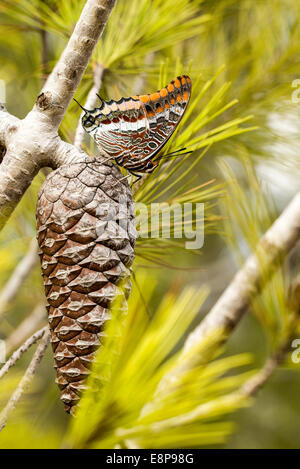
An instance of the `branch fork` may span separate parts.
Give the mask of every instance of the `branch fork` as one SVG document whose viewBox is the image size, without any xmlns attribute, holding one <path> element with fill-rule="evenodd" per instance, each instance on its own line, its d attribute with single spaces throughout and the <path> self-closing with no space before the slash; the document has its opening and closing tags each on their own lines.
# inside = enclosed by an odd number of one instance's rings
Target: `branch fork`
<svg viewBox="0 0 300 469">
<path fill-rule="evenodd" d="M 24 119 L 20 120 L 7 112 L 2 103 L 0 107 L 0 155 L 2 159 L 0 166 L 0 230 L 1 230 L 39 170 L 44 167 L 57 168 L 61 165 L 89 159 L 88 155 L 81 150 L 61 140 L 58 134 L 58 128 L 85 71 L 97 43 L 103 31 L 109 16 L 115 4 L 115 0 L 87 0 L 79 20 L 61 57 L 46 82 L 32 109 Z"/>
</svg>

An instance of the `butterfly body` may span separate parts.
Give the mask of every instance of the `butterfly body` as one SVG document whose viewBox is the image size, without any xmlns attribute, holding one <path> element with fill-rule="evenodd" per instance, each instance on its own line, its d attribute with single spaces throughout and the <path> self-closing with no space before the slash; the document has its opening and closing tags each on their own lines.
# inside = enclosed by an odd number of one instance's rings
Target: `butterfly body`
<svg viewBox="0 0 300 469">
<path fill-rule="evenodd" d="M 114 159 L 118 165 L 123 167 L 132 174 L 139 176 L 146 172 L 151 172 L 158 166 L 159 160 L 158 154 L 174 132 L 184 113 L 190 98 L 191 90 L 191 80 L 187 75 L 181 75 L 171 82 L 164 88 L 154 93 L 126 98 L 122 98 L 118 101 L 102 101 L 101 106 L 90 111 L 86 110 L 82 120 L 83 127 L 95 141 L 97 145 L 110 159 Z"/>
</svg>

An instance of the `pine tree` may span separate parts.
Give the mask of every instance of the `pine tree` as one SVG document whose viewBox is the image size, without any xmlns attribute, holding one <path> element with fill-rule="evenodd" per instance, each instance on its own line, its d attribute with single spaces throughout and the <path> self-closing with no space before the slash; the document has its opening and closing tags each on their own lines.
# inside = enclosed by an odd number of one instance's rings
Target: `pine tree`
<svg viewBox="0 0 300 469">
<path fill-rule="evenodd" d="M 298 155 L 297 106 L 291 98 L 296 85 L 300 10 L 297 0 L 266 1 L 134 0 L 127 2 L 108 0 L 69 1 L 3 0 L 0 9 L 1 26 L 0 37 L 1 79 L 7 83 L 6 108 L 1 103 L 0 116 L 0 278 L 3 286 L 0 296 L 1 337 L 5 337 L 8 360 L 0 370 L 1 384 L 0 447 L 49 447 L 146 448 L 224 445 L 235 428 L 229 421 L 237 410 L 247 407 L 243 414 L 251 433 L 248 444 L 284 445 L 265 431 L 259 434 L 259 419 L 265 416 L 263 404 L 258 412 L 250 409 L 255 395 L 279 366 L 296 370 L 289 353 L 299 330 L 299 309 L 297 265 L 300 217 L 297 179 Z M 178 74 L 190 74 L 193 84 L 192 99 L 180 126 L 166 147 L 165 154 L 187 146 L 194 153 L 163 160 L 159 170 L 144 178 L 129 191 L 127 183 L 119 182 L 112 191 L 124 190 L 132 214 L 132 200 L 149 208 L 158 202 L 189 204 L 195 221 L 194 203 L 205 203 L 205 246 L 200 252 L 186 250 L 186 239 L 177 237 L 183 226 L 175 219 L 171 220 L 171 238 L 151 238 L 151 221 L 139 217 L 140 233 L 134 249 L 133 288 L 127 312 L 118 296 L 112 303 L 112 291 L 129 290 L 119 279 L 128 276 L 133 256 L 134 234 L 129 230 L 123 257 L 107 230 L 97 242 L 93 236 L 86 238 L 86 213 L 98 220 L 94 205 L 102 196 L 113 207 L 117 205 L 106 182 L 124 177 L 119 169 L 103 163 L 102 156 L 82 130 L 77 106 L 71 102 L 73 95 L 88 109 L 97 106 L 97 93 L 109 100 L 158 90 Z M 68 412 L 80 396 L 77 419 L 71 419 L 69 430 L 64 435 L 54 379 L 50 374 L 52 356 L 42 362 L 35 385 L 41 388 L 27 399 L 20 400 L 34 376 L 50 339 L 37 255 L 35 209 L 39 188 L 44 181 L 37 206 L 38 231 L 47 300 L 55 290 L 58 303 L 47 306 L 59 382 Z M 84 275 L 86 267 L 81 261 L 61 269 L 62 256 L 66 246 L 76 247 L 78 243 L 91 252 L 109 248 L 108 264 L 98 269 L 96 296 L 91 300 L 94 281 L 85 292 L 78 292 L 76 280 Z M 79 316 L 74 318 L 69 300 L 63 296 L 66 270 L 71 298 L 86 303 Z M 270 169 L 274 178 L 278 172 L 285 183 L 277 201 L 267 185 Z M 257 319 L 232 337 L 232 333 L 250 309 Z M 84 347 L 87 352 L 84 373 L 71 377 Z M 17 361 L 35 342 L 39 343 L 28 366 Z M 61 215 L 52 218 L 61 202 L 71 225 L 62 227 Z M 103 272 L 113 286 L 99 300 Z M 291 422 L 289 445 L 300 444 Z M 40 420 L 38 431 L 31 422 L 33 413 Z M 258 336 L 263 344 L 261 353 L 252 338 Z M 74 345 L 73 352 L 65 348 L 65 337 Z M 83 181 L 77 169 L 81 165 L 88 178 Z M 100 180 L 91 185 L 95 168 Z M 233 278 L 233 256 L 239 269 Z M 278 404 L 286 412 L 284 394 Z M 235 352 L 252 350 L 254 357 Z M 85 193 L 93 193 L 90 200 L 84 200 Z"/>
</svg>

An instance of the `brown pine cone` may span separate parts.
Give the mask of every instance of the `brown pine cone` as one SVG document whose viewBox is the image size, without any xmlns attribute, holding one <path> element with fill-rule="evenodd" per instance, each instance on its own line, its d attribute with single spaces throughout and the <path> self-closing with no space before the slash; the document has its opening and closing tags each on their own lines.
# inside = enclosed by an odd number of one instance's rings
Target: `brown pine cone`
<svg viewBox="0 0 300 469">
<path fill-rule="evenodd" d="M 95 351 L 100 343 L 104 323 L 109 317 L 109 307 L 112 299 L 121 292 L 117 285 L 121 279 L 128 295 L 130 291 L 130 271 L 134 256 L 135 234 L 133 200 L 127 181 L 119 181 L 123 177 L 118 167 L 109 163 L 104 164 L 92 161 L 61 166 L 47 177 L 39 193 L 37 208 L 37 232 L 51 334 L 51 339 L 57 373 L 56 381 L 61 390 L 61 398 L 68 413 L 73 411 L 83 389 Z"/>
</svg>

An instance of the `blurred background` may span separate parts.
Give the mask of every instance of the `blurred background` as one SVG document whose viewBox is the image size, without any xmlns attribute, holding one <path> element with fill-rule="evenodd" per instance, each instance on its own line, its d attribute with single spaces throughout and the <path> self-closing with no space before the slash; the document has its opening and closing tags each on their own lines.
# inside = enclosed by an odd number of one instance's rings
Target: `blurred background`
<svg viewBox="0 0 300 469">
<path fill-rule="evenodd" d="M 135 200 L 146 203 L 172 201 L 205 203 L 205 245 L 198 251 L 185 250 L 184 243 L 143 239 L 138 240 L 136 253 L 134 290 L 138 289 L 139 278 L 146 276 L 156 286 L 147 307 L 153 315 L 168 291 L 181 291 L 185 285 L 192 285 L 196 290 L 206 284 L 209 294 L 193 325 L 197 324 L 210 309 L 263 234 L 299 189 L 300 159 L 300 69 L 300 3 L 296 0 L 139 0 L 125 1 L 119 0 L 111 16 L 76 95 L 83 105 L 100 66 L 101 97 L 112 99 L 153 92 L 180 74 L 189 74 L 193 84 L 191 104 L 183 121 L 168 147 L 170 151 L 183 147 L 194 150 L 192 155 L 166 164 L 158 174 L 154 173 L 135 192 Z M 22 119 L 31 108 L 42 86 L 67 43 L 85 2 L 81 0 L 2 0 L 0 7 L 0 78 L 6 84 L 6 105 L 9 112 Z M 0 236 L 0 339 L 6 340 L 8 355 L 39 327 L 46 323 L 43 286 L 34 242 L 37 193 L 46 175 L 42 173 L 37 176 Z M 238 411 L 230 419 L 236 423 L 235 431 L 221 447 L 236 448 L 300 448 L 299 417 L 300 364 L 293 364 L 289 357 L 261 391 L 252 407 Z M 280 341 L 289 319 L 289 286 L 299 271 L 300 248 L 294 250 L 267 284 L 229 340 L 225 354 L 248 352 L 252 354 L 254 367 L 261 366 Z M 52 362 L 52 352 L 49 347 L 32 385 L 0 437 L 0 447 L 59 447 L 69 420 L 59 399 Z M 0 406 L 4 405 L 29 362 L 33 351 L 28 351 L 0 386 Z M 72 103 L 59 130 L 63 139 L 73 142 L 80 115 L 79 107 Z M 12 280 L 21 261 L 26 273 L 14 290 Z M 83 148 L 92 155 L 97 151 L 87 138 Z"/>
</svg>

